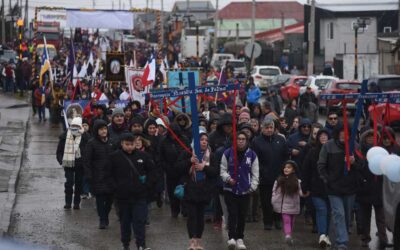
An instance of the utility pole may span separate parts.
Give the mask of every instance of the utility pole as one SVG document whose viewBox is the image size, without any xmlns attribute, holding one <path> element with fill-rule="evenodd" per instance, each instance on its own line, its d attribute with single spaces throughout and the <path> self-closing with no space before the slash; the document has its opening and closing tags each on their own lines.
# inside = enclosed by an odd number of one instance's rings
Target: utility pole
<svg viewBox="0 0 400 250">
<path fill-rule="evenodd" d="M 239 53 L 238 52 L 237 46 L 238 48 L 239 36 L 239 23 L 236 23 L 236 32 L 235 47 L 235 51 L 236 57 Z"/>
<path fill-rule="evenodd" d="M 132 0 L 130 0 L 130 8 L 131 10 L 133 5 L 132 4 Z"/>
<path fill-rule="evenodd" d="M 5 29 L 5 7 L 4 0 L 2 0 L 2 9 L 1 9 L 2 11 L 1 16 L 2 14 L 1 18 L 2 20 L 1 19 L 2 23 L 2 44 L 4 45 L 6 43 L 5 36 L 6 36 Z"/>
<path fill-rule="evenodd" d="M 398 28 L 399 38 L 400 36 L 400 0 L 399 0 L 398 5 Z"/>
<path fill-rule="evenodd" d="M 307 75 L 311 75 L 315 72 L 313 72 L 314 64 L 314 53 L 315 33 L 315 0 L 311 0 L 311 6 L 310 19 L 308 37 L 308 58 L 307 71 Z"/>
<path fill-rule="evenodd" d="M 216 0 L 216 10 L 214 18 L 214 34 L 213 49 L 213 53 L 217 53 L 218 49 L 217 46 L 218 48 L 218 15 L 219 11 L 218 8 L 218 4 L 219 0 Z"/>
<path fill-rule="evenodd" d="M 95 9 L 96 8 L 96 4 L 95 0 L 92 0 L 92 8 Z"/>
<path fill-rule="evenodd" d="M 161 11 L 160 16 L 161 26 L 160 24 L 161 42 L 163 48 L 164 45 L 164 2 L 165 1 L 161 0 Z"/>
<path fill-rule="evenodd" d="M 121 0 L 119 0 L 119 10 L 121 10 Z"/>
<path fill-rule="evenodd" d="M 252 0 L 252 12 L 251 29 L 251 43 L 254 44 L 255 42 L 255 28 L 256 10 L 256 1 L 254 0 Z M 252 69 L 255 63 L 255 59 L 252 55 L 250 69 Z"/>
<path fill-rule="evenodd" d="M 29 25 L 28 20 L 29 22 L 28 14 L 29 10 L 28 12 L 29 9 L 28 0 L 26 0 L 25 4 L 25 8 L 24 21 L 25 29 L 29 30 L 27 29 L 29 29 Z"/>
<path fill-rule="evenodd" d="M 114 1 L 112 1 L 112 10 L 114 10 Z"/>
</svg>

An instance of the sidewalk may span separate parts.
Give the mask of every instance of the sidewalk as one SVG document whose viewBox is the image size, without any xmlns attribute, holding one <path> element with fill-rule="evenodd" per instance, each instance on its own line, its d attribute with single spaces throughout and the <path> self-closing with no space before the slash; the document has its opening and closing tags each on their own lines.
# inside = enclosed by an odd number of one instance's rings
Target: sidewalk
<svg viewBox="0 0 400 250">
<path fill-rule="evenodd" d="M 28 102 L 21 99 L 14 98 L 14 96 L 2 94 L 1 92 L 0 97 L 0 237 L 7 233 L 9 228 L 12 210 L 15 204 L 16 192 L 16 186 L 18 182 L 18 176 L 22 163 L 27 127 L 30 115 L 31 106 Z"/>
</svg>

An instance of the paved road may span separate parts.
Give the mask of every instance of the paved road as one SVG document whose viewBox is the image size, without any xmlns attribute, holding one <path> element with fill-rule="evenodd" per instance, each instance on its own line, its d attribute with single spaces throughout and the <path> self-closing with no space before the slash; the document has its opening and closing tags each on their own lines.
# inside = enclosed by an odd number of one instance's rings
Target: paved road
<svg viewBox="0 0 400 250">
<path fill-rule="evenodd" d="M 75 211 L 63 211 L 64 200 L 63 187 L 64 179 L 63 170 L 55 160 L 55 150 L 57 143 L 57 137 L 61 132 L 61 128 L 53 128 L 48 124 L 39 124 L 36 118 L 32 118 L 28 130 L 26 146 L 26 155 L 21 172 L 16 204 L 13 214 L 10 235 L 14 238 L 34 245 L 38 245 L 53 249 L 69 249 L 73 250 L 86 249 L 100 250 L 115 249 L 120 249 L 119 232 L 119 226 L 113 210 L 109 230 L 97 230 L 98 222 L 93 199 L 83 201 L 81 210 Z M 168 210 L 165 206 L 161 209 L 157 208 L 151 208 L 151 222 L 147 232 L 147 245 L 153 249 L 172 250 L 182 250 L 187 248 L 187 237 L 184 218 L 172 219 L 169 215 Z M 294 232 L 295 247 L 289 249 L 283 242 L 283 235 L 281 231 L 263 231 L 261 223 L 247 224 L 245 241 L 249 249 L 265 250 L 298 249 L 316 249 L 317 234 L 311 234 L 310 226 L 305 225 L 303 217 L 298 217 Z M 212 250 L 226 249 L 227 232 L 214 230 L 211 224 L 206 224 L 205 232 L 203 238 L 205 249 Z M 351 249 L 361 249 L 356 236 L 352 235 Z M 374 241 L 369 249 L 377 249 Z M 374 228 L 371 234 L 375 235 L 376 230 Z"/>
</svg>

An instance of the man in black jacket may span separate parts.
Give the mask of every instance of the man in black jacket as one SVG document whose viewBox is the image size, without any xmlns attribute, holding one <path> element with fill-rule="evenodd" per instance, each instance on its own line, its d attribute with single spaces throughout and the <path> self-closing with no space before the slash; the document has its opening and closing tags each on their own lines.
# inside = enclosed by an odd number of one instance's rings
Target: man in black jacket
<svg viewBox="0 0 400 250">
<path fill-rule="evenodd" d="M 273 185 L 276 179 L 279 175 L 283 164 L 288 158 L 288 147 L 285 138 L 282 136 L 274 133 L 275 129 L 275 125 L 273 119 L 267 117 L 261 124 L 262 131 L 260 135 L 254 138 L 251 148 L 256 152 L 259 160 L 260 184 L 259 186 L 260 190 L 260 200 L 263 213 L 264 230 L 271 230 L 273 222 L 274 222 L 277 229 L 281 228 L 279 215 L 273 212 L 271 201 Z"/>
<path fill-rule="evenodd" d="M 107 124 L 103 119 L 99 119 L 94 122 L 93 131 L 93 138 L 88 143 L 86 147 L 86 152 L 84 160 L 84 168 L 85 176 L 91 187 L 91 192 L 96 196 L 96 206 L 98 214 L 100 220 L 99 229 L 104 229 L 108 226 L 109 222 L 108 216 L 112 206 L 113 196 L 113 181 L 111 175 L 111 166 L 108 162 L 108 155 L 113 151 L 108 136 L 108 131 Z"/>
<path fill-rule="evenodd" d="M 217 129 L 209 135 L 209 145 L 214 153 L 217 149 L 226 144 L 226 142 L 231 140 L 232 132 L 233 131 L 232 124 L 232 114 L 228 113 L 224 113 L 221 117 L 218 122 Z"/>
<path fill-rule="evenodd" d="M 124 249 L 129 249 L 131 237 L 131 227 L 133 228 L 137 247 L 140 250 L 150 249 L 145 246 L 145 225 L 148 211 L 147 204 L 148 194 L 151 193 L 150 190 L 155 184 L 157 176 L 153 161 L 148 155 L 135 148 L 135 140 L 139 137 L 130 133 L 126 133 L 121 136 L 121 148 L 110 154 L 109 158 L 112 169 L 112 175 L 115 187 L 115 197 L 119 208 L 119 212 L 121 233 L 121 239 Z"/>
<path fill-rule="evenodd" d="M 348 240 L 349 242 L 348 231 L 350 214 L 354 203 L 355 197 L 358 187 L 357 181 L 359 176 L 360 165 L 354 156 L 350 156 L 350 162 L 351 166 L 349 170 L 345 161 L 345 130 L 343 126 L 338 126 L 334 131 L 333 138 L 323 145 L 319 155 L 318 166 L 319 173 L 326 187 L 331 209 L 331 217 L 334 224 L 337 249 L 342 250 L 347 250 Z"/>
</svg>

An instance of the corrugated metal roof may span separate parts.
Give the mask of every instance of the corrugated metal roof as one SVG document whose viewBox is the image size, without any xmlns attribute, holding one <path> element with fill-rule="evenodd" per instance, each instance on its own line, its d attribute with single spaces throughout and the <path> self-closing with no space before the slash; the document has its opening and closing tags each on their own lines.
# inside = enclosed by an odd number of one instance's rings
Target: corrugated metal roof
<svg viewBox="0 0 400 250">
<path fill-rule="evenodd" d="M 375 1 L 357 1 L 353 0 L 351 1 L 348 0 L 344 1 L 337 1 L 334 3 L 317 3 L 316 6 L 320 8 L 328 10 L 334 12 L 343 12 L 364 11 L 383 11 L 398 10 L 398 1 L 394 0 Z"/>
<path fill-rule="evenodd" d="M 288 1 L 284 2 L 256 2 L 256 19 L 266 19 L 281 18 L 283 12 L 285 18 L 290 18 L 295 19 L 298 21 L 304 21 L 304 10 L 303 5 L 295 1 Z M 218 16 L 219 19 L 250 19 L 252 12 L 252 2 L 232 2 L 219 11 Z"/>
</svg>

